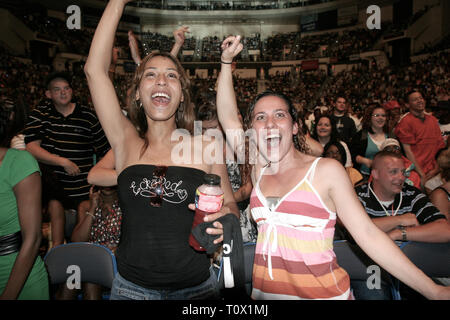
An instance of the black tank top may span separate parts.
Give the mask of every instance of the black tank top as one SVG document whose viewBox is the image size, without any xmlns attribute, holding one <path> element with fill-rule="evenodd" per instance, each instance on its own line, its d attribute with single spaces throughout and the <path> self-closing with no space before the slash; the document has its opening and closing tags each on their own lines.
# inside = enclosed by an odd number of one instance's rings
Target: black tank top
<svg viewBox="0 0 450 320">
<path fill-rule="evenodd" d="M 195 190 L 203 181 L 204 171 L 192 168 L 175 166 L 169 166 L 164 179 L 164 193 L 162 206 L 158 208 L 150 206 L 150 194 L 153 194 L 152 181 L 154 165 L 133 165 L 124 169 L 118 177 L 118 194 L 123 217 L 120 243 L 116 252 L 118 271 L 125 279 L 143 287 L 156 290 L 188 288 L 199 284 L 208 279 L 210 263 L 206 254 L 197 252 L 189 246 L 188 241 L 191 230 L 194 214 L 188 207 L 188 203 L 194 203 Z"/>
</svg>

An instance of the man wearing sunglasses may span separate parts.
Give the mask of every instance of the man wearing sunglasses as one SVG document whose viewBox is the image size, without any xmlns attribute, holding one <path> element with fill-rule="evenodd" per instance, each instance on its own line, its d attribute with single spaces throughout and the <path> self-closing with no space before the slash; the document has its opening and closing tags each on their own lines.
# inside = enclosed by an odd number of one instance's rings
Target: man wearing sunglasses
<svg viewBox="0 0 450 320">
<path fill-rule="evenodd" d="M 450 242 L 450 226 L 445 217 L 437 208 L 432 205 L 427 196 L 418 189 L 405 183 L 405 168 L 403 159 L 399 153 L 384 150 L 377 153 L 374 158 L 373 162 L 372 173 L 373 180 L 369 183 L 358 186 L 355 190 L 361 203 L 376 225 L 390 236 L 392 240 L 407 241 L 434 242 Z"/>
</svg>

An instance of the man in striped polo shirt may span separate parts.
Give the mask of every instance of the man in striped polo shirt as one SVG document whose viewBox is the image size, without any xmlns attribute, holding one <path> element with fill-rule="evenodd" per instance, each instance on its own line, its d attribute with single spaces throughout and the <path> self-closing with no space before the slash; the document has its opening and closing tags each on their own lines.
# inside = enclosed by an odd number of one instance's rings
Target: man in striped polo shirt
<svg viewBox="0 0 450 320">
<path fill-rule="evenodd" d="M 95 113 L 92 109 L 72 102 L 72 90 L 69 76 L 64 73 L 54 73 L 47 79 L 47 88 L 45 95 L 50 101 L 37 106 L 30 114 L 25 131 L 25 138 L 26 148 L 40 163 L 43 173 L 43 199 L 52 202 L 49 208 L 50 218 L 52 222 L 52 235 L 55 245 L 63 242 L 64 222 L 64 209 L 77 209 L 81 202 L 89 199 L 89 192 L 90 186 L 87 181 L 87 175 L 93 164 L 93 155 L 96 154 L 98 158 L 104 155 L 110 147 Z M 62 204 L 63 210 L 60 205 L 53 206 L 54 200 L 58 200 Z M 53 224 L 59 224 L 60 229 L 54 230 Z M 47 178 L 52 175 L 56 181 Z"/>
<path fill-rule="evenodd" d="M 418 189 L 405 183 L 405 166 L 400 154 L 388 151 L 379 151 L 374 158 L 372 168 L 372 173 L 373 181 L 356 187 L 357 196 L 374 223 L 394 240 L 406 241 L 435 242 L 450 242 L 450 225 L 447 221 L 445 216 L 431 203 L 426 195 Z"/>
</svg>

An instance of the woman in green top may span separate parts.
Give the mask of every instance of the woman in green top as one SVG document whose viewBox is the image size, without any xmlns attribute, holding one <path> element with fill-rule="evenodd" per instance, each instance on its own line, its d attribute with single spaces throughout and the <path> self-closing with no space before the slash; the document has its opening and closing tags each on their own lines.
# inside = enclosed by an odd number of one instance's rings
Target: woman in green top
<svg viewBox="0 0 450 320">
<path fill-rule="evenodd" d="M 24 299 L 28 300 L 35 299 L 49 299 L 48 276 L 43 261 L 38 255 L 41 238 L 41 180 L 39 168 L 36 160 L 27 151 L 8 149 L 9 139 L 0 143 L 0 283 L 0 299 Z M 6 125 L 7 121 L 0 121 L 0 136 L 4 138 L 7 132 Z"/>
<path fill-rule="evenodd" d="M 386 139 L 389 138 L 388 129 L 387 113 L 383 106 L 375 104 L 368 107 L 365 111 L 362 121 L 362 129 L 360 132 L 359 137 L 353 140 L 352 149 L 352 153 L 355 158 L 356 163 L 355 168 L 359 170 L 367 180 L 370 175 L 373 158 L 377 152 L 381 151 L 381 146 Z"/>
</svg>

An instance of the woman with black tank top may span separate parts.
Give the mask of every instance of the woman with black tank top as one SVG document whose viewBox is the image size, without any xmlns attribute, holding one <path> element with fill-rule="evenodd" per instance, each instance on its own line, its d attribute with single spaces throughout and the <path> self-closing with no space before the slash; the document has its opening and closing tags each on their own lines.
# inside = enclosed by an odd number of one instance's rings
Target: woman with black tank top
<svg viewBox="0 0 450 320">
<path fill-rule="evenodd" d="M 205 221 L 213 221 L 228 213 L 239 214 L 232 192 L 222 154 L 218 155 L 210 150 L 222 150 L 217 141 L 208 143 L 192 136 L 194 116 L 193 106 L 190 102 L 189 81 L 179 61 L 168 53 L 153 53 L 144 58 L 136 71 L 131 89 L 131 101 L 129 107 L 130 121 L 122 114 L 116 94 L 108 73 L 116 28 L 128 0 L 111 0 L 107 5 L 94 36 L 85 70 L 95 109 L 114 152 L 116 170 L 118 174 L 118 186 L 120 206 L 123 213 L 121 238 L 116 254 L 118 270 L 111 293 L 111 299 L 218 299 L 219 292 L 208 256 L 191 248 L 188 242 L 194 215 L 187 205 L 194 203 L 194 194 L 206 172 L 220 175 L 224 194 L 224 204 L 220 212 L 208 216 Z M 222 226 L 216 221 L 213 228 L 207 229 L 208 234 L 220 235 L 214 243 L 222 242 Z"/>
</svg>

